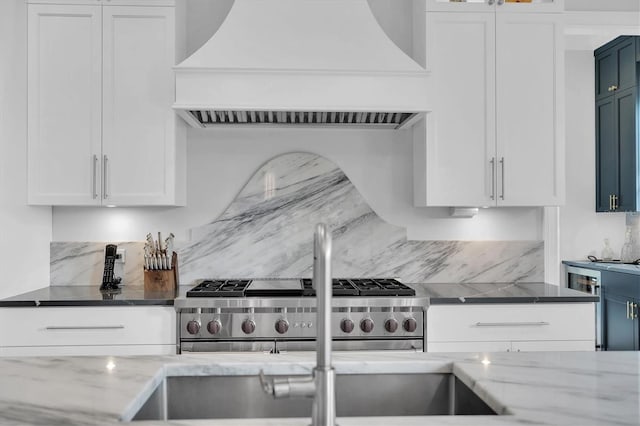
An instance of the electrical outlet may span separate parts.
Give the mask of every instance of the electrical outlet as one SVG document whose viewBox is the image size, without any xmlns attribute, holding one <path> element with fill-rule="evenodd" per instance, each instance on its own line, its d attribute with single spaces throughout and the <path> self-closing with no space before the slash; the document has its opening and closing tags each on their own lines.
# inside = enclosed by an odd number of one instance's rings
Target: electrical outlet
<svg viewBox="0 0 640 426">
<path fill-rule="evenodd" d="M 119 248 L 116 252 L 116 263 L 125 263 L 126 261 L 126 250 L 124 249 Z"/>
</svg>

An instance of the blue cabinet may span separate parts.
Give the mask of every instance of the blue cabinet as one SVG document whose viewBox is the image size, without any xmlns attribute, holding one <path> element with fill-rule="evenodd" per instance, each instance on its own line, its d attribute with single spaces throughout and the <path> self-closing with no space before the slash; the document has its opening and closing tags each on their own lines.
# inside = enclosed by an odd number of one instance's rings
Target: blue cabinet
<svg viewBox="0 0 640 426">
<path fill-rule="evenodd" d="M 640 36 L 622 36 L 595 50 L 596 138 L 596 212 L 629 211 L 640 211 L 639 181 L 640 161 L 638 157 L 640 140 L 640 95 L 639 91 L 640 73 Z"/>
<path fill-rule="evenodd" d="M 640 300 L 640 275 L 606 271 L 602 271 L 601 281 L 604 322 L 603 349 L 611 351 L 630 350 L 640 350 L 640 329 L 638 315 Z"/>
</svg>

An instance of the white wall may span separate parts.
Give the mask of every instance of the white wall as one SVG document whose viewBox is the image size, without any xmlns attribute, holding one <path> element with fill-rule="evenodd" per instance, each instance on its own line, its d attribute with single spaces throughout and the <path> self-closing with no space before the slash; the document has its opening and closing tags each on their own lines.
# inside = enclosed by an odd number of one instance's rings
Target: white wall
<svg viewBox="0 0 640 426">
<path fill-rule="evenodd" d="M 0 298 L 49 285 L 49 244 L 52 232 L 51 207 L 26 207 L 26 166 L 27 162 L 26 129 L 26 8 L 24 0 L 5 0 L 0 3 L 0 211 L 0 258 L 2 262 L 2 282 L 0 286 Z"/>
<path fill-rule="evenodd" d="M 619 253 L 623 243 L 625 227 L 625 213 L 595 213 L 595 155 L 594 68 L 593 51 L 571 51 L 566 53 L 566 175 L 567 189 L 566 205 L 560 208 L 560 254 L 562 259 L 584 259 L 589 254 L 600 256 L 604 238 L 609 238 L 614 252 Z"/>
</svg>

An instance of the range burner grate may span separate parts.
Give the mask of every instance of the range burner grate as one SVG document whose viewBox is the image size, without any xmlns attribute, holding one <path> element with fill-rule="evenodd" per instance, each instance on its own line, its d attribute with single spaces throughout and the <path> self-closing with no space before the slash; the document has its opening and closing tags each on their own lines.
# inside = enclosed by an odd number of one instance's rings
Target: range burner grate
<svg viewBox="0 0 640 426">
<path fill-rule="evenodd" d="M 255 284 L 262 284 L 259 288 L 251 289 L 250 284 L 254 281 L 249 279 L 238 279 L 236 280 L 205 280 L 186 293 L 186 297 L 243 297 L 247 296 L 260 297 L 288 297 L 299 296 L 314 297 L 316 293 L 312 286 L 312 279 L 296 280 L 284 287 L 275 282 L 271 286 L 265 286 L 258 279 Z M 332 279 L 333 296 L 415 296 L 415 290 L 394 279 L 372 279 Z M 300 281 L 302 284 L 302 288 L 296 286 Z"/>
<path fill-rule="evenodd" d="M 351 282 L 351 280 L 345 279 L 332 279 L 332 296 L 358 296 L 359 292 Z M 316 294 L 315 290 L 312 285 L 312 279 L 302 279 L 303 289 L 303 296 L 315 296 Z"/>
<path fill-rule="evenodd" d="M 355 279 L 351 281 L 358 290 L 361 296 L 415 296 L 415 290 L 405 285 L 394 279 Z"/>
<path fill-rule="evenodd" d="M 246 288 L 253 280 L 205 280 L 192 289 L 186 292 L 186 297 L 244 297 Z"/>
<path fill-rule="evenodd" d="M 333 296 L 415 296 L 415 290 L 405 285 L 394 279 L 332 279 L 333 289 Z M 316 294 L 313 288 L 311 279 L 303 279 L 304 296 L 315 296 Z"/>
</svg>

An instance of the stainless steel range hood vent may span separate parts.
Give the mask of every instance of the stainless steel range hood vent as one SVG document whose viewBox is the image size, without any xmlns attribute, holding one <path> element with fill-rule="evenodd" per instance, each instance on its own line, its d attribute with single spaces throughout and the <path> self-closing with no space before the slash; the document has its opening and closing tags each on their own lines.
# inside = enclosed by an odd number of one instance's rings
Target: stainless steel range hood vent
<svg viewBox="0 0 640 426">
<path fill-rule="evenodd" d="M 237 126 L 288 126 L 311 127 L 339 127 L 362 128 L 399 129 L 410 126 L 413 121 L 419 118 L 419 114 L 415 113 L 389 112 L 347 112 L 325 111 L 321 112 L 305 111 L 252 111 L 206 110 L 197 111 L 189 109 L 187 121 L 196 121 L 195 126 L 200 127 L 206 127 L 230 125 Z"/>
<path fill-rule="evenodd" d="M 399 128 L 409 127 L 429 110 L 428 73 L 394 44 L 379 26 L 368 5 L 367 0 L 235 0 L 234 5 L 220 28 L 209 41 L 175 68 L 176 86 L 175 111 L 194 127 L 275 125 L 284 126 Z"/>
</svg>

